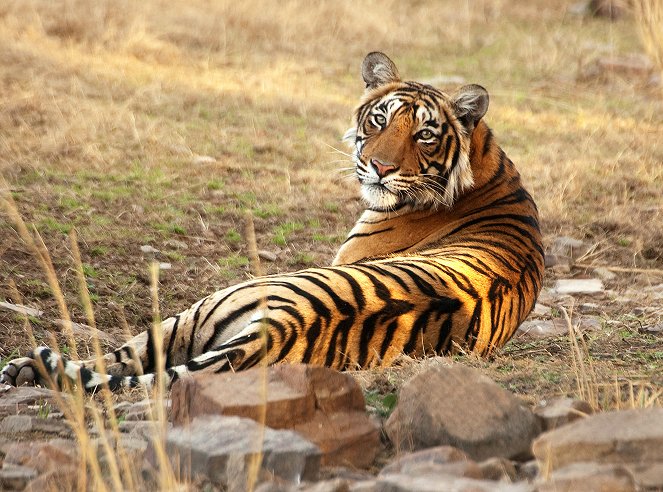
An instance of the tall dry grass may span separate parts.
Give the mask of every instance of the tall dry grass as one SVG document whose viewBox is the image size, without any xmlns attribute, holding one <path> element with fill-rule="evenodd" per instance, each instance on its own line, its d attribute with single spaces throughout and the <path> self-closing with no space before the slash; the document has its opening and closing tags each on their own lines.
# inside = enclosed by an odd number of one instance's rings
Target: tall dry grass
<svg viewBox="0 0 663 492">
<path fill-rule="evenodd" d="M 633 4 L 637 26 L 644 48 L 656 66 L 663 78 L 663 2 L 656 0 L 633 0 Z"/>
</svg>

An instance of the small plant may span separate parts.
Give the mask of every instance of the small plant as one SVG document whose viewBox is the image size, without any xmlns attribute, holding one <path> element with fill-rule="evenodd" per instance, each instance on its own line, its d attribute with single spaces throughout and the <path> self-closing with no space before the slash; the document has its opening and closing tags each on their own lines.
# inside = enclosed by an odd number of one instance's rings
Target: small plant
<svg viewBox="0 0 663 492">
<path fill-rule="evenodd" d="M 236 244 L 241 242 L 242 238 L 241 234 L 234 229 L 229 229 L 226 233 L 224 237 L 225 241 L 232 244 Z"/>
<path fill-rule="evenodd" d="M 293 233 L 304 229 L 304 224 L 300 222 L 286 222 L 274 228 L 274 233 L 273 242 L 278 245 L 282 246 L 286 245 L 288 240 Z"/>
<path fill-rule="evenodd" d="M 366 404 L 374 408 L 378 415 L 383 418 L 387 418 L 393 411 L 398 401 L 397 394 L 394 392 L 390 392 L 386 394 L 382 394 L 376 391 L 367 391 L 365 395 Z"/>
<path fill-rule="evenodd" d="M 38 418 L 43 419 L 47 419 L 50 414 L 51 410 L 51 406 L 48 402 L 44 402 L 41 398 L 38 403 L 37 416 Z"/>
</svg>

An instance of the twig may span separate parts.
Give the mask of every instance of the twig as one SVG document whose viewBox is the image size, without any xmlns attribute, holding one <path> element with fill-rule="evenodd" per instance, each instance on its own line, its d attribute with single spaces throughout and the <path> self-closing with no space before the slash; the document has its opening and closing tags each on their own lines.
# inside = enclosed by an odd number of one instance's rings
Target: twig
<svg viewBox="0 0 663 492">
<path fill-rule="evenodd" d="M 586 268 L 590 269 L 599 268 L 604 268 L 608 270 L 613 272 L 626 273 L 647 273 L 659 275 L 663 275 L 663 269 L 656 269 L 634 268 L 627 267 L 609 266 L 596 265 L 583 263 L 574 263 L 572 266 L 580 268 Z"/>
</svg>

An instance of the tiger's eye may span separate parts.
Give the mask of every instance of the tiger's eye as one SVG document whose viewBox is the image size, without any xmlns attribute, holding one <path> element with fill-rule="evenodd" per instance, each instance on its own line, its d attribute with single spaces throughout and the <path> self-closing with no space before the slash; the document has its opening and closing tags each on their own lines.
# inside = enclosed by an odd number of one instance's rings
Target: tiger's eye
<svg viewBox="0 0 663 492">
<path fill-rule="evenodd" d="M 425 129 L 421 131 L 420 131 L 418 135 L 418 139 L 421 140 L 427 140 L 432 138 L 434 136 L 433 135 L 432 131 Z"/>
<path fill-rule="evenodd" d="M 384 115 L 379 114 L 375 114 L 373 117 L 375 122 L 378 126 L 384 126 L 386 122 L 386 119 Z"/>
</svg>

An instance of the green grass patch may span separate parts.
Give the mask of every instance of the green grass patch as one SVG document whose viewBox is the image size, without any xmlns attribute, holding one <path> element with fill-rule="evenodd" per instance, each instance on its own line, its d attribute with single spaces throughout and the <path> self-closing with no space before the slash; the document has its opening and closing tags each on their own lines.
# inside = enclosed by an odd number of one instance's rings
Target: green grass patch
<svg viewBox="0 0 663 492">
<path fill-rule="evenodd" d="M 153 225 L 153 228 L 163 233 L 183 235 L 187 235 L 186 229 L 178 224 L 158 223 Z"/>
<path fill-rule="evenodd" d="M 71 231 L 72 227 L 70 224 L 65 224 L 58 221 L 51 217 L 48 217 L 43 219 L 38 222 L 37 227 L 40 230 L 51 232 L 58 232 L 63 234 L 67 234 Z"/>
<path fill-rule="evenodd" d="M 83 274 L 87 277 L 93 278 L 97 278 L 99 274 L 93 266 L 84 263 L 82 266 Z"/>
<path fill-rule="evenodd" d="M 211 191 L 224 189 L 223 188 L 225 187 L 225 182 L 224 184 L 223 180 L 218 179 L 214 179 L 216 180 L 211 180 L 207 182 L 207 189 Z"/>
<path fill-rule="evenodd" d="M 278 206 L 274 204 L 266 204 L 253 208 L 253 214 L 257 217 L 264 219 L 281 216 L 284 214 L 283 210 Z"/>
<path fill-rule="evenodd" d="M 242 238 L 241 234 L 234 229 L 229 229 L 224 236 L 224 240 L 229 243 L 232 244 L 237 244 L 241 242 Z"/>
<path fill-rule="evenodd" d="M 237 268 L 247 266 L 249 265 L 249 260 L 247 256 L 245 256 L 235 253 L 231 255 L 220 259 L 216 261 L 221 267 L 226 268 Z"/>
<path fill-rule="evenodd" d="M 316 263 L 316 259 L 314 255 L 307 253 L 299 252 L 288 262 L 292 265 L 300 264 L 307 265 L 312 265 Z"/>
<path fill-rule="evenodd" d="M 305 227 L 303 223 L 295 221 L 290 221 L 279 225 L 274 228 L 273 234 L 273 242 L 278 245 L 282 246 L 286 245 L 291 235 L 295 232 L 301 231 Z"/>
</svg>

